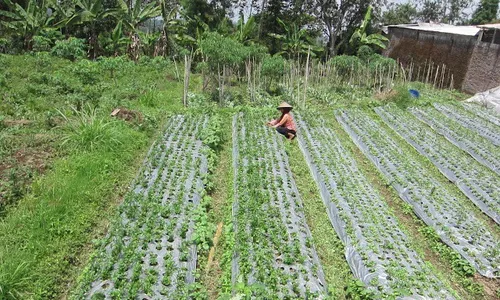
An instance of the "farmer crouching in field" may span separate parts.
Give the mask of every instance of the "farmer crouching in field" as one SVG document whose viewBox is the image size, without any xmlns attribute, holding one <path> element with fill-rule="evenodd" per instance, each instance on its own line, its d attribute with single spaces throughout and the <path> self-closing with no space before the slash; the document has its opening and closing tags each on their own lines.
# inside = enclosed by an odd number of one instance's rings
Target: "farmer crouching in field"
<svg viewBox="0 0 500 300">
<path fill-rule="evenodd" d="M 285 136 L 289 140 L 293 140 L 296 136 L 296 126 L 290 112 L 293 108 L 291 105 L 283 101 L 277 108 L 281 112 L 281 116 L 275 120 L 269 121 L 266 125 L 271 127 L 276 128 L 277 132 Z"/>
</svg>

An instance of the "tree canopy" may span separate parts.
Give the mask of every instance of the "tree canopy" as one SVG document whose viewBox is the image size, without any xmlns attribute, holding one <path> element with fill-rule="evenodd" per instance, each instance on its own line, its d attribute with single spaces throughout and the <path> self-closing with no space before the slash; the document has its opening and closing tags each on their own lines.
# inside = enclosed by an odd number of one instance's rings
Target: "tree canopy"
<svg viewBox="0 0 500 300">
<path fill-rule="evenodd" d="M 499 6 L 499 0 L 481 0 L 481 1 L 478 7 L 475 11 L 473 15 L 471 20 L 471 24 L 475 25 L 491 23 L 492 22 L 497 19 L 497 13 Z"/>
<path fill-rule="evenodd" d="M 49 49 L 59 40 L 71 37 L 82 39 L 88 57 L 92 57 L 127 54 L 135 60 L 141 55 L 182 55 L 183 49 L 196 50 L 205 33 L 216 32 L 225 38 L 230 38 L 244 46 L 257 45 L 264 46 L 269 54 L 278 54 L 288 58 L 297 58 L 308 53 L 325 58 L 344 53 L 357 53 L 359 47 L 366 46 L 376 52 L 383 48 L 384 39 L 380 34 L 382 25 L 409 23 L 420 21 L 456 24 L 483 24 L 495 20 L 499 0 L 482 0 L 470 21 L 465 10 L 471 7 L 472 0 L 420 0 L 416 2 L 394 3 L 384 8 L 385 0 L 266 0 L 262 1 L 248 0 L 52 0 L 4 0 L 0 5 L 0 30 L 2 34 L 2 49 L 13 52 Z M 370 16 L 369 23 L 364 19 L 368 12 Z M 82 44 L 73 42 L 67 44 L 78 45 Z"/>
</svg>

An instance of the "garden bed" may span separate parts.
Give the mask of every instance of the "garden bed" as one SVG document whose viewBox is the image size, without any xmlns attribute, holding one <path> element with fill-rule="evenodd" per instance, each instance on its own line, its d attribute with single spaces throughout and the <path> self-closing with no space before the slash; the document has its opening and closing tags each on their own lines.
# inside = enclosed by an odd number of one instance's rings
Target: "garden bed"
<svg viewBox="0 0 500 300">
<path fill-rule="evenodd" d="M 471 157 L 455 146 L 414 117 L 413 115 L 394 106 L 377 107 L 375 111 L 386 123 L 390 127 L 411 145 L 421 154 L 427 157 L 440 171 L 445 176 L 452 182 L 475 204 L 486 214 L 492 218 L 495 222 L 500 224 L 500 186 L 500 177 L 490 170 L 481 165 Z"/>
<path fill-rule="evenodd" d="M 403 151 L 397 140 L 392 137 L 390 132 L 368 114 L 359 110 L 350 110 L 346 112 L 336 112 L 336 117 L 353 140 L 363 152 L 375 165 L 404 201 L 411 205 L 415 213 L 428 225 L 434 230 L 441 240 L 455 250 L 465 259 L 483 276 L 493 278 L 499 276 L 500 257 L 499 253 L 500 245 L 497 238 L 485 224 L 466 209 L 466 199 L 442 185 L 438 179 L 420 162 L 419 158 Z"/>
<path fill-rule="evenodd" d="M 500 151 L 498 151 L 498 147 L 494 146 L 490 141 L 471 130 L 462 126 L 454 120 L 444 116 L 432 107 L 413 107 L 408 110 L 419 119 L 428 125 L 438 133 L 442 135 L 458 147 L 468 153 L 479 162 L 492 170 L 500 176 Z"/>
<path fill-rule="evenodd" d="M 402 297 L 406 296 L 448 299 L 453 298 L 452 294 L 435 275 L 411 246 L 412 240 L 403 229 L 383 198 L 362 173 L 352 155 L 328 126 L 324 120 L 315 115 L 304 113 L 298 122 L 300 128 L 299 135 L 299 142 L 312 173 L 317 183 L 332 225 L 345 246 L 345 255 L 353 274 L 367 286 L 375 298 L 387 296 Z"/>
<path fill-rule="evenodd" d="M 153 145 L 143 166 L 119 210 L 119 214 L 116 218 L 109 233 L 92 259 L 90 264 L 83 274 L 80 284 L 75 295 L 77 299 L 89 297 L 111 297 L 119 299 L 138 296 L 148 298 L 174 297 L 186 298 L 190 284 L 195 282 L 197 259 L 197 249 L 192 237 L 195 230 L 195 214 L 204 194 L 203 180 L 207 173 L 207 159 L 202 149 L 206 148 L 198 138 L 201 130 L 207 123 L 206 117 L 187 114 L 174 116 L 168 120 L 165 133 Z"/>
<path fill-rule="evenodd" d="M 233 122 L 233 159 L 235 176 L 234 185 L 233 224 L 234 243 L 232 251 L 231 280 L 233 287 L 236 292 L 255 297 L 283 297 L 302 298 L 306 297 L 323 298 L 327 290 L 321 265 L 312 242 L 311 234 L 305 220 L 302 202 L 290 170 L 287 156 L 284 150 L 284 139 L 272 130 L 264 126 L 265 121 L 270 115 L 258 110 L 248 110 L 235 116 Z"/>
</svg>

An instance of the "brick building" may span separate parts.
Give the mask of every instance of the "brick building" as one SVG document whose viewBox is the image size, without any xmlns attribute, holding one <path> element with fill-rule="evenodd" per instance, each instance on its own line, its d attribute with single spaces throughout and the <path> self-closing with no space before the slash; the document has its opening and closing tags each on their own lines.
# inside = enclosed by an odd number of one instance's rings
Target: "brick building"
<svg viewBox="0 0 500 300">
<path fill-rule="evenodd" d="M 441 24 L 420 23 L 422 24 L 394 25 L 388 27 L 390 43 L 384 54 L 398 60 L 405 66 L 412 65 L 416 68 L 429 70 L 429 65 L 444 68 L 448 73 L 453 75 L 453 86 L 469 93 L 481 92 L 500 85 L 500 24 L 495 24 L 476 26 L 457 26 Z"/>
</svg>

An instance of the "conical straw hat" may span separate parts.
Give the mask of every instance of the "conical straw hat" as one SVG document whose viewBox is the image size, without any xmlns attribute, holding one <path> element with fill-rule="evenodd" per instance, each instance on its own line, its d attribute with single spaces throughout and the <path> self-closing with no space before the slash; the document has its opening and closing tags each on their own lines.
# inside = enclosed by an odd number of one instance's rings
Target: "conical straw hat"
<svg viewBox="0 0 500 300">
<path fill-rule="evenodd" d="M 277 108 L 278 109 L 282 108 L 286 108 L 293 109 L 293 107 L 291 105 L 286 102 L 282 102 Z"/>
</svg>

